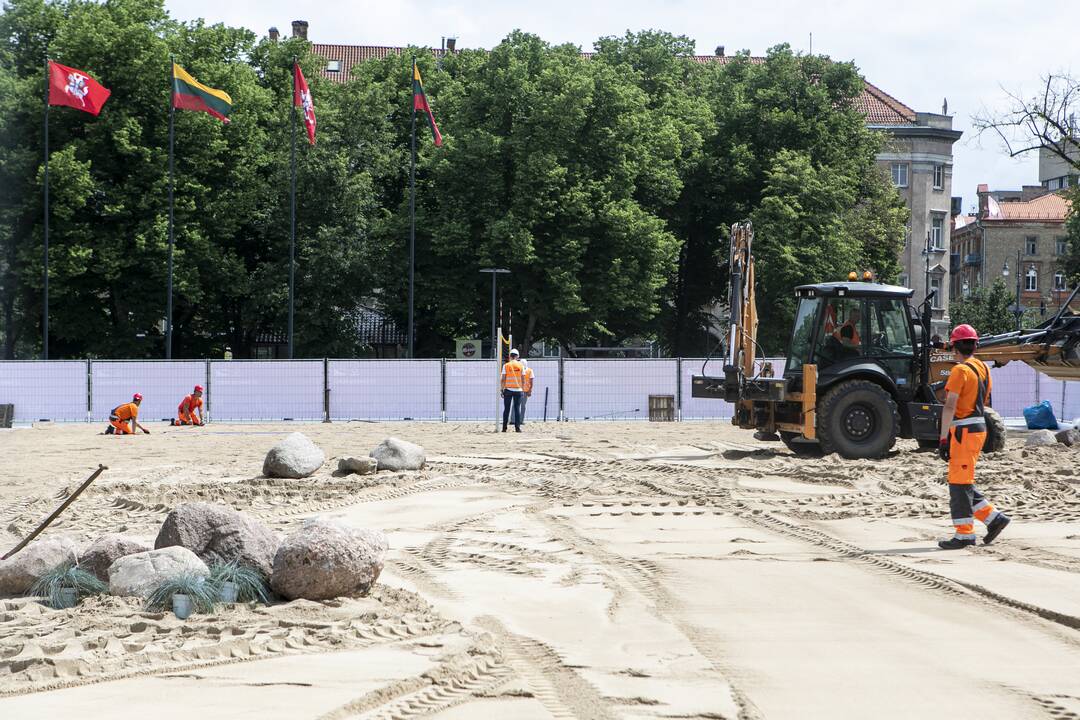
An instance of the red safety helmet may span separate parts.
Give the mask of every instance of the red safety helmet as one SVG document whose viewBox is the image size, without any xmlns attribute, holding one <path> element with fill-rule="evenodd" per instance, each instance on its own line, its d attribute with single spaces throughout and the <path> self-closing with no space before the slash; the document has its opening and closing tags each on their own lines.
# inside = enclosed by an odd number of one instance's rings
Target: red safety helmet
<svg viewBox="0 0 1080 720">
<path fill-rule="evenodd" d="M 968 340 L 978 341 L 979 337 L 977 332 L 970 324 L 961 324 L 954 328 L 950 336 L 950 343 L 956 343 L 957 341 Z"/>
<path fill-rule="evenodd" d="M 133 400 L 134 402 L 138 402 L 142 401 L 143 397 L 140 393 L 135 393 L 133 396 Z"/>
<path fill-rule="evenodd" d="M 203 387 L 200 385 L 195 385 L 194 390 L 194 392 L 203 392 Z"/>
</svg>

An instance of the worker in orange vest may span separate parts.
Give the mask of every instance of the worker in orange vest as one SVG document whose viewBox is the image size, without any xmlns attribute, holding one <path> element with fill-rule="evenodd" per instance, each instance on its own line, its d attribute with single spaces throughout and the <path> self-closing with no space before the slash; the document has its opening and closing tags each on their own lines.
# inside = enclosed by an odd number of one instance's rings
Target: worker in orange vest
<svg viewBox="0 0 1080 720">
<path fill-rule="evenodd" d="M 510 360 L 504 364 L 500 376 L 500 388 L 504 403 L 502 432 L 507 432 L 510 414 L 513 409 L 513 421 L 516 432 L 520 432 L 522 402 L 525 390 L 525 369 L 519 359 L 519 352 L 515 349 L 510 349 Z"/>
<path fill-rule="evenodd" d="M 139 408 L 143 398 L 141 394 L 135 393 L 131 402 L 116 407 L 110 413 L 109 419 L 110 425 L 105 429 L 105 434 L 111 434 L 122 435 L 133 434 L 135 429 L 139 429 L 146 434 L 150 434 L 150 431 L 137 422 Z"/>
<path fill-rule="evenodd" d="M 958 364 L 953 367 L 945 386 L 946 400 L 942 413 L 939 443 L 939 455 L 948 462 L 948 479 L 950 494 L 950 511 L 955 532 L 953 537 L 938 543 L 941 549 L 960 549 L 975 544 L 974 521 L 978 520 L 986 525 L 987 531 L 983 539 L 984 544 L 990 544 L 1010 522 L 1010 518 L 998 511 L 975 487 L 975 466 L 987 436 L 984 409 L 990 401 L 992 386 L 989 369 L 981 360 L 972 357 L 978 342 L 978 334 L 971 325 L 961 324 L 953 330 L 950 339 Z"/>
<path fill-rule="evenodd" d="M 173 425 L 203 425 L 204 421 L 201 408 L 203 407 L 203 387 L 200 385 L 195 385 L 193 392 L 185 397 L 178 407 L 178 420 L 173 420 Z"/>
<path fill-rule="evenodd" d="M 525 417 L 527 404 L 532 395 L 534 382 L 534 370 L 529 366 L 525 360 L 521 360 L 524 370 L 524 394 L 522 398 L 520 414 L 521 424 L 525 424 Z"/>
</svg>

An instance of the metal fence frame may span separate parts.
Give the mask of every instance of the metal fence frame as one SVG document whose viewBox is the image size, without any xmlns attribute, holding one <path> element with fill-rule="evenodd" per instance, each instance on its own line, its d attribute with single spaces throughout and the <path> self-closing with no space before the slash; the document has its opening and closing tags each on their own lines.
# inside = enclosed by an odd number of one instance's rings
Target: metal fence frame
<svg viewBox="0 0 1080 720">
<path fill-rule="evenodd" d="M 96 360 L 0 361 L 0 404 L 15 404 L 15 422 L 91 422 L 104 420 L 110 408 L 129 399 L 132 391 L 144 394 L 143 415 L 150 421 L 175 416 L 174 408 L 195 382 L 204 386 L 206 415 L 221 422 L 370 420 L 491 421 L 496 391 L 496 369 L 491 360 L 397 360 L 324 358 L 301 360 Z M 675 420 L 730 420 L 733 407 L 724 401 L 692 398 L 689 379 L 702 371 L 703 358 L 582 359 L 537 358 L 528 361 L 536 371 L 537 385 L 527 413 L 529 421 L 604 420 L 648 419 L 648 395 L 672 395 L 675 402 Z M 1066 383 L 1045 377 L 1025 364 L 1013 363 L 1003 368 L 993 368 L 995 405 L 1006 417 L 1019 417 L 1023 408 L 1048 399 L 1060 420 L 1080 418 L 1080 383 Z M 770 358 L 778 375 L 782 373 L 783 358 Z M 717 374 L 720 360 L 712 359 L 706 369 Z"/>
</svg>

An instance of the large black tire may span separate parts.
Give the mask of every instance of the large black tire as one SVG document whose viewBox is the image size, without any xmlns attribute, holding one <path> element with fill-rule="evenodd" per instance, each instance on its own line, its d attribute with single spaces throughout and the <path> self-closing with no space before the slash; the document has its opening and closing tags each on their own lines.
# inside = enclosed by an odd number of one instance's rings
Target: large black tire
<svg viewBox="0 0 1080 720">
<path fill-rule="evenodd" d="M 819 442 L 804 439 L 801 434 L 787 431 L 780 431 L 780 437 L 787 448 L 797 455 L 807 457 L 814 457 L 822 455 L 822 450 Z"/>
<path fill-rule="evenodd" d="M 827 454 L 835 452 L 847 459 L 883 458 L 893 447 L 901 424 L 897 405 L 889 393 L 873 382 L 861 380 L 851 380 L 841 383 L 829 391 L 819 403 L 817 409 L 817 433 L 823 452 Z"/>
<path fill-rule="evenodd" d="M 1007 430 L 1004 419 L 994 410 L 990 408 L 985 408 L 985 417 L 987 425 L 987 437 L 984 443 L 983 452 L 988 453 L 1000 452 L 1005 449 L 1007 434 Z"/>
<path fill-rule="evenodd" d="M 939 440 L 935 438 L 930 439 L 917 439 L 918 446 L 922 449 L 935 450 L 939 447 Z"/>
</svg>

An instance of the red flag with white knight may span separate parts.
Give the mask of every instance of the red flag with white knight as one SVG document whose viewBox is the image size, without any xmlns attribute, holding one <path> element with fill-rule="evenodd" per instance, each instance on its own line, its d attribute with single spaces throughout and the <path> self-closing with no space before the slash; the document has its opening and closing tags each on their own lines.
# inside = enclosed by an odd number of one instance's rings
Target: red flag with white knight
<svg viewBox="0 0 1080 720">
<path fill-rule="evenodd" d="M 294 105 L 301 108 L 304 123 L 311 146 L 315 145 L 316 124 L 316 118 L 311 94 L 306 81 L 299 65 L 294 62 Z"/>
<path fill-rule="evenodd" d="M 112 92 L 101 85 L 83 71 L 68 67 L 49 60 L 49 104 L 53 105 L 73 107 L 96 116 L 100 113 L 102 107 Z"/>
</svg>

